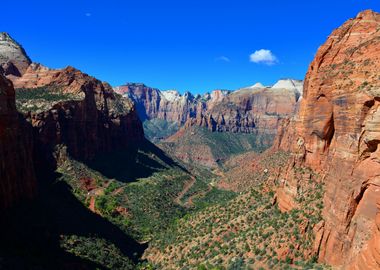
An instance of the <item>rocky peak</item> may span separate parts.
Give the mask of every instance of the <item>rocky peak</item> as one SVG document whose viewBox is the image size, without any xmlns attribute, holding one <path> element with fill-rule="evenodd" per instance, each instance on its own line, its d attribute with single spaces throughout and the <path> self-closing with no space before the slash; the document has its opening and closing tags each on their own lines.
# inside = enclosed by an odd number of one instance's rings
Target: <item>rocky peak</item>
<svg viewBox="0 0 380 270">
<path fill-rule="evenodd" d="M 281 79 L 277 81 L 271 88 L 276 89 L 281 89 L 279 88 L 286 89 L 298 89 L 296 90 L 302 89 L 303 85 L 303 81 L 302 80 L 288 79 Z"/>
<path fill-rule="evenodd" d="M 141 95 L 145 95 L 149 92 L 150 93 L 154 92 L 158 95 L 161 95 L 161 91 L 155 88 L 152 88 L 142 83 L 127 83 L 125 84 L 114 88 L 114 89 L 116 92 L 122 95 L 127 95 L 129 94 L 131 96 L 141 97 Z"/>
<path fill-rule="evenodd" d="M 191 92 L 187 91 L 186 91 L 183 96 L 183 102 L 190 102 L 190 103 L 194 102 L 195 98 L 195 97 Z"/>
<path fill-rule="evenodd" d="M 223 98 L 229 94 L 229 91 L 227 90 L 215 90 L 211 92 L 210 99 L 211 102 L 218 102 L 222 101 Z"/>
<path fill-rule="evenodd" d="M 256 88 L 260 89 L 261 88 L 265 88 L 265 87 L 262 83 L 258 82 L 257 83 L 247 88 L 252 88 L 252 89 Z"/>
<path fill-rule="evenodd" d="M 281 79 L 275 83 L 271 88 L 274 89 L 282 89 L 291 90 L 295 91 L 298 100 L 303 94 L 303 82 L 302 80 L 288 79 Z"/>
<path fill-rule="evenodd" d="M 356 20 L 366 20 L 368 22 L 372 21 L 375 22 L 379 22 L 379 18 L 378 14 L 380 13 L 375 12 L 372 10 L 368 9 L 358 13 L 358 14 L 355 19 Z"/>
<path fill-rule="evenodd" d="M 14 40 L 8 33 L 2 32 L 0 35 L 0 64 L 2 71 L 5 75 L 21 76 L 26 70 L 31 63 L 30 59 L 21 45 Z"/>
<path fill-rule="evenodd" d="M 163 97 L 169 101 L 173 102 L 179 100 L 181 98 L 181 94 L 176 90 L 168 90 L 160 92 L 162 93 Z"/>
</svg>

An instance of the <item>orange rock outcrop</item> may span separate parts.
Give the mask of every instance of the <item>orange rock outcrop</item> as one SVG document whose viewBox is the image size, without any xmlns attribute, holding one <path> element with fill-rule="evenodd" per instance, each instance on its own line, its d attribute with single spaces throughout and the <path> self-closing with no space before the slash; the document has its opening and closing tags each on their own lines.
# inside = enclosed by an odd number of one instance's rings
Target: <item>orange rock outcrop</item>
<svg viewBox="0 0 380 270">
<path fill-rule="evenodd" d="M 302 186 L 302 182 L 296 182 L 292 176 L 297 166 L 307 166 L 320 174 L 325 184 L 324 206 L 323 215 L 324 221 L 315 229 L 316 233 L 315 251 L 319 257 L 318 261 L 347 269 L 380 269 L 379 222 L 380 176 L 380 97 L 380 14 L 367 10 L 358 14 L 356 18 L 349 20 L 333 32 L 319 49 L 308 70 L 304 85 L 304 93 L 298 116 L 291 121 L 284 122 L 273 149 L 281 149 L 292 152 L 294 157 L 288 167 L 283 170 L 282 175 L 287 184 L 287 189 L 280 187 L 278 199 L 280 204 L 289 205 L 293 191 Z"/>
</svg>

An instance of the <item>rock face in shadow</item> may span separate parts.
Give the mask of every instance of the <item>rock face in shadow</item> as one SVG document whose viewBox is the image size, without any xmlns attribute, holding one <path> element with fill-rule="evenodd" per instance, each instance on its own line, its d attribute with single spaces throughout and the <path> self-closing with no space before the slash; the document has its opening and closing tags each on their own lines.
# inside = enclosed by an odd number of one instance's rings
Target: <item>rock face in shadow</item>
<svg viewBox="0 0 380 270">
<path fill-rule="evenodd" d="M 36 183 L 33 159 L 33 144 L 32 129 L 30 124 L 26 123 L 22 116 L 17 112 L 15 104 L 15 93 L 11 82 L 0 74 L 0 169 L 0 209 L 3 210 L 8 208 L 20 201 L 34 197 L 36 190 Z"/>
<path fill-rule="evenodd" d="M 97 154 L 110 152 L 123 149 L 131 149 L 132 156 L 137 143 L 144 141 L 144 135 L 141 123 L 131 101 L 114 93 L 110 86 L 71 67 L 60 70 L 51 70 L 39 65 L 32 64 L 22 77 L 10 77 L 17 88 L 26 88 L 32 97 L 34 91 L 43 87 L 43 91 L 51 92 L 58 91 L 64 94 L 70 94 L 69 99 L 49 104 L 50 108 L 43 111 L 28 111 L 23 117 L 17 112 L 15 104 L 15 93 L 11 82 L 3 77 L 1 82 L 2 94 L 1 99 L 2 135 L 3 163 L 4 182 L 8 185 L 3 187 L 4 193 L 4 206 L 8 205 L 12 199 L 7 199 L 7 196 L 17 196 L 25 190 L 33 191 L 33 161 L 40 169 L 45 166 L 54 165 L 56 161 L 63 157 L 55 156 L 56 149 L 62 145 L 66 146 L 68 152 L 73 158 L 84 161 L 91 161 Z M 16 176 L 17 168 L 26 168 L 17 172 L 22 175 Z M 25 185 L 21 185 L 17 181 L 25 181 Z M 9 186 L 12 181 L 15 186 Z M 38 101 L 31 99 L 32 103 Z"/>
<path fill-rule="evenodd" d="M 145 247 L 126 236 L 124 232 L 98 215 L 92 213 L 76 199 L 69 187 L 63 181 L 59 181 L 60 176 L 56 172 L 57 164 L 65 159 L 67 155 L 88 164 L 99 155 L 116 151 L 124 151 L 133 158 L 140 143 L 145 140 L 141 122 L 131 101 L 116 94 L 108 84 L 100 81 L 71 67 L 60 70 L 52 70 L 41 65 L 24 62 L 28 64 L 22 67 L 22 72 L 14 73 L 7 72 L 2 65 L 0 72 L 0 208 L 4 213 L 0 218 L 0 252 L 2 256 L 0 268 L 11 269 L 101 269 L 101 266 L 67 253 L 60 248 L 61 235 L 77 235 L 87 237 L 97 235 L 115 245 L 125 257 L 137 261 Z M 20 57 L 3 49 L 0 42 L 0 62 L 7 57 L 7 63 L 17 64 Z M 23 115 L 16 108 L 14 84 L 16 89 L 17 105 L 22 109 Z M 27 204 L 21 202 L 28 200 Z"/>
<path fill-rule="evenodd" d="M 380 183 L 380 150 L 377 146 L 380 142 L 380 53 L 380 14 L 368 10 L 358 14 L 356 18 L 350 20 L 334 31 L 318 51 L 308 70 L 304 86 L 304 93 L 298 116 L 291 121 L 285 121 L 273 149 L 281 149 L 292 152 L 294 157 L 292 161 L 282 173 L 286 185 L 279 190 L 278 200 L 284 211 L 292 207 L 292 192 L 297 192 L 302 185 L 292 177 L 297 166 L 307 166 L 322 175 L 325 186 L 323 221 L 316 229 L 315 251 L 319 254 L 319 261 L 349 269 L 378 269 L 380 265 L 379 223 Z"/>
</svg>

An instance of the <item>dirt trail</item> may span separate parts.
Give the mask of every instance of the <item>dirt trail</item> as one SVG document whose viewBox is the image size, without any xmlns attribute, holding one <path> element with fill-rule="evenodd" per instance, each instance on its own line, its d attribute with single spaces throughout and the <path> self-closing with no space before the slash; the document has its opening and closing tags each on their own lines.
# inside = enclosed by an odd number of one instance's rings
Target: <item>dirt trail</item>
<svg viewBox="0 0 380 270">
<path fill-rule="evenodd" d="M 92 212 L 96 213 L 95 204 L 95 197 L 91 197 L 90 200 L 89 208 Z"/>
<path fill-rule="evenodd" d="M 225 177 L 225 173 L 221 170 L 220 169 L 216 169 L 211 172 L 220 178 L 224 178 Z"/>
<path fill-rule="evenodd" d="M 205 195 L 212 190 L 213 185 L 209 184 L 207 190 L 202 191 L 198 193 L 196 193 L 192 195 L 188 198 L 187 202 L 185 202 L 184 206 L 188 207 L 193 205 L 193 199 L 197 197 L 201 197 Z M 222 179 L 225 177 L 226 177 L 223 171 L 218 169 L 217 169 L 212 172 L 220 179 Z M 182 197 L 184 195 L 183 193 Z"/>
<path fill-rule="evenodd" d="M 97 213 L 95 205 L 96 200 L 96 196 L 97 197 L 104 194 L 104 189 L 103 187 L 99 187 L 92 190 L 87 193 L 87 198 L 86 200 L 90 199 L 89 208 L 92 212 Z"/>
<path fill-rule="evenodd" d="M 121 187 L 117 189 L 112 192 L 112 195 L 117 195 L 121 193 L 122 193 L 125 188 L 123 185 L 122 187 Z"/>
<path fill-rule="evenodd" d="M 197 197 L 201 197 L 205 195 L 212 190 L 212 187 L 209 185 L 207 190 L 203 191 L 200 193 L 195 194 L 189 197 L 188 200 L 185 204 L 185 206 L 192 206 L 193 204 L 193 198 Z"/>
<path fill-rule="evenodd" d="M 191 176 L 191 180 L 190 181 L 185 183 L 185 185 L 183 189 L 178 195 L 175 199 L 174 201 L 178 204 L 182 205 L 181 200 L 183 197 L 190 189 L 195 183 L 196 182 L 196 178 L 193 176 Z"/>
</svg>

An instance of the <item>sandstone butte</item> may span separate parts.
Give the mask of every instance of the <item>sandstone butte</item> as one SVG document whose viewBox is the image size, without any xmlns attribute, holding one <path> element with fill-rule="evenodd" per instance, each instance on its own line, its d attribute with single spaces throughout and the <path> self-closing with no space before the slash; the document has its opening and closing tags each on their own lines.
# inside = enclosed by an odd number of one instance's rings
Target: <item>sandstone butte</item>
<svg viewBox="0 0 380 270">
<path fill-rule="evenodd" d="M 295 203 L 292 199 L 294 194 L 302 191 L 302 181 L 297 182 L 294 176 L 297 167 L 305 166 L 309 167 L 322 176 L 325 187 L 323 221 L 315 228 L 316 238 L 314 247 L 320 262 L 347 269 L 380 269 L 380 150 L 378 146 L 380 142 L 380 14 L 367 10 L 358 14 L 356 18 L 349 20 L 333 32 L 319 49 L 313 61 L 310 65 L 305 79 L 303 99 L 300 105 L 299 114 L 290 121 L 284 121 L 272 150 L 285 150 L 293 153 L 293 157 L 287 168 L 282 170 L 281 176 L 284 181 L 277 193 L 279 206 L 284 211 L 291 209 Z"/>
<path fill-rule="evenodd" d="M 68 153 L 74 158 L 83 161 L 90 161 L 98 154 L 112 151 L 118 149 L 134 149 L 136 144 L 145 139 L 141 123 L 131 100 L 121 97 L 115 93 L 110 85 L 100 81 L 72 67 L 56 70 L 50 69 L 39 64 L 31 63 L 27 66 L 22 65 L 20 70 L 10 69 L 3 73 L 7 78 L 0 76 L 0 153 L 1 175 L 0 192 L 0 209 L 5 209 L 21 200 L 33 197 L 36 187 L 35 174 L 39 175 L 52 168 Z M 47 91 L 60 91 L 64 94 L 70 94 L 70 99 L 52 103 L 49 108 L 41 112 L 28 112 L 23 115 L 16 110 L 14 88 L 23 88 L 30 91 L 43 87 Z M 20 46 L 12 49 L 17 53 L 9 54 L 8 49 L 4 51 L 0 48 L 0 59 L 6 62 L 0 63 L 2 67 L 11 65 L 11 63 L 18 63 L 17 59 L 29 59 L 19 44 L 11 39 L 8 34 L 0 34 L 0 45 L 6 48 Z"/>
</svg>

